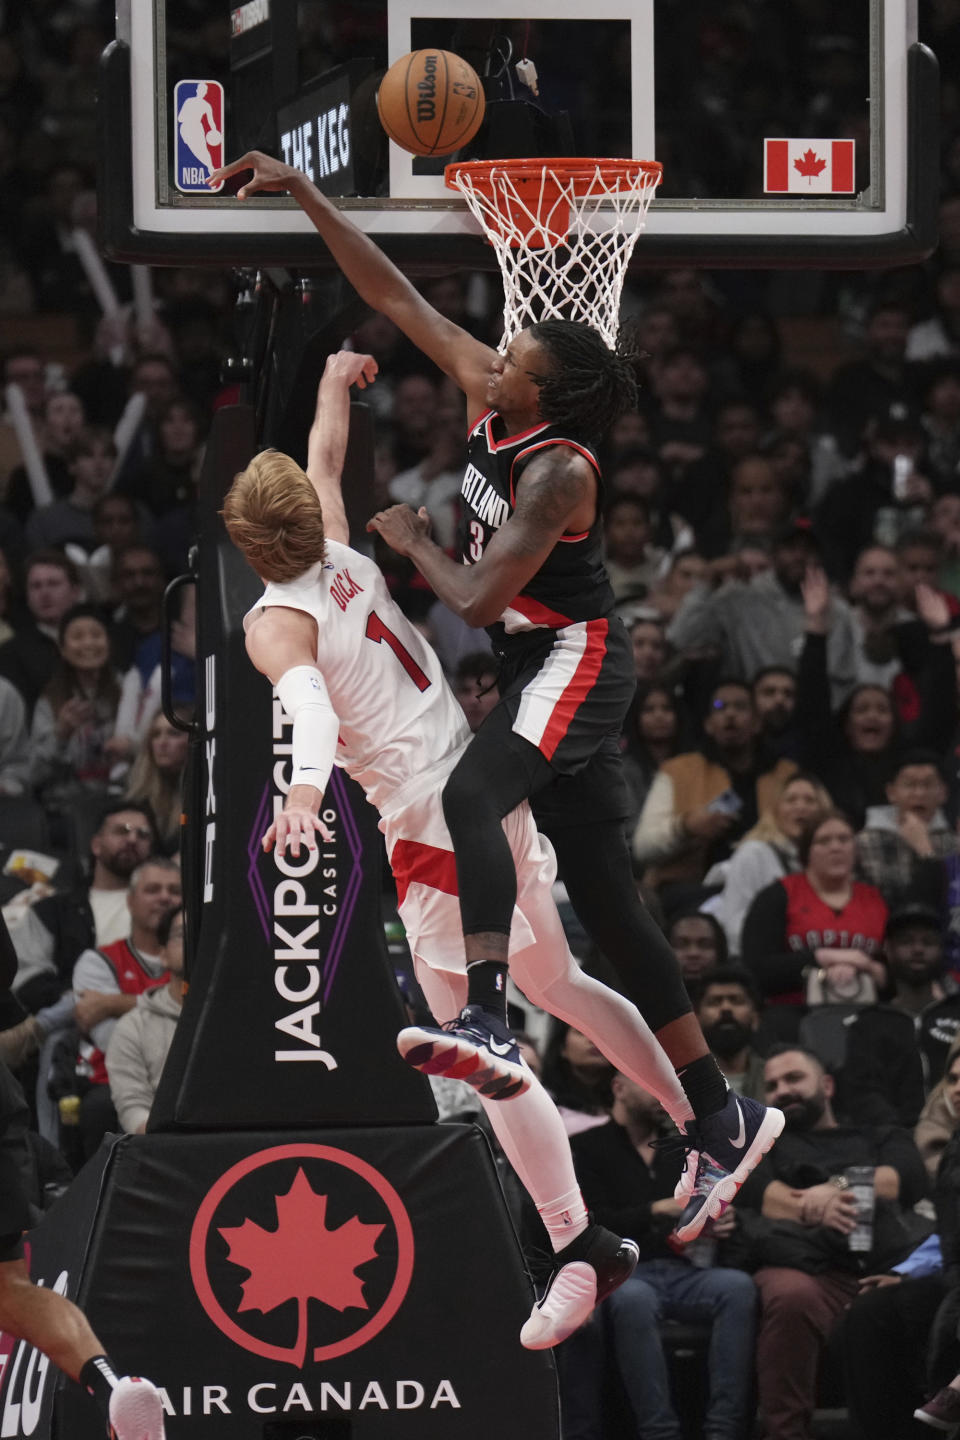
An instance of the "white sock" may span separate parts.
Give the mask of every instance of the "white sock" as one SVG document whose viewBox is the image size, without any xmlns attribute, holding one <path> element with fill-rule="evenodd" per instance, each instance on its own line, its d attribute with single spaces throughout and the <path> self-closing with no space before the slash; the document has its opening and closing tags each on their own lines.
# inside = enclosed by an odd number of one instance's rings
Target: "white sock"
<svg viewBox="0 0 960 1440">
<path fill-rule="evenodd" d="M 589 1216 L 580 1190 L 577 1188 L 568 1194 L 549 1204 L 538 1206 L 538 1211 L 549 1236 L 554 1253 L 560 1251 L 587 1228 L 589 1223 Z"/>
<path fill-rule="evenodd" d="M 554 1251 L 561 1249 L 585 1230 L 588 1224 L 587 1210 L 579 1191 L 567 1134 L 557 1107 L 539 1082 L 535 1080 L 526 1092 L 509 1100 L 496 1102 L 480 1098 L 498 1141 L 544 1220 Z"/>
</svg>

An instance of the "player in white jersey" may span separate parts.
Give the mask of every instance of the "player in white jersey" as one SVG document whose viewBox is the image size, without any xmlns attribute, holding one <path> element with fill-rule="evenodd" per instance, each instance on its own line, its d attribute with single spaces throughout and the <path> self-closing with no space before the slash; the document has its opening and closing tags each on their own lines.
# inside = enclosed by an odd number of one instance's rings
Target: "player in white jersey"
<svg viewBox="0 0 960 1440">
<path fill-rule="evenodd" d="M 271 680 L 293 724 L 291 787 L 283 810 L 264 835 L 264 847 L 315 847 L 322 796 L 335 763 L 357 780 L 379 812 L 417 977 L 438 1021 L 453 1021 L 460 1013 L 466 992 L 465 953 L 457 901 L 454 857 L 439 798 L 444 781 L 469 741 L 469 728 L 433 652 L 393 602 L 378 566 L 351 547 L 339 483 L 349 419 L 349 385 L 371 381 L 377 370 L 372 357 L 343 353 L 328 359 L 310 437 L 307 474 L 287 456 L 266 450 L 235 479 L 223 509 L 229 534 L 267 586 L 244 620 L 247 650 L 255 666 Z M 556 1266 L 545 1294 L 522 1329 L 521 1342 L 529 1348 L 549 1348 L 573 1332 L 600 1299 L 633 1273 L 638 1247 L 590 1222 L 575 1177 L 566 1134 L 555 1106 L 524 1063 L 508 1029 L 499 1036 L 511 1059 L 509 1074 L 479 1069 L 475 1051 L 462 1059 L 454 1046 L 439 1069 L 474 1084 L 503 1149 L 534 1200 L 556 1252 Z M 555 858 L 524 803 L 503 820 L 517 866 L 518 892 L 510 938 L 512 975 L 530 1000 L 584 1032 L 615 1065 L 656 1096 L 679 1125 L 692 1114 L 672 1066 L 634 1005 L 583 973 L 570 954 L 551 895 Z"/>
</svg>

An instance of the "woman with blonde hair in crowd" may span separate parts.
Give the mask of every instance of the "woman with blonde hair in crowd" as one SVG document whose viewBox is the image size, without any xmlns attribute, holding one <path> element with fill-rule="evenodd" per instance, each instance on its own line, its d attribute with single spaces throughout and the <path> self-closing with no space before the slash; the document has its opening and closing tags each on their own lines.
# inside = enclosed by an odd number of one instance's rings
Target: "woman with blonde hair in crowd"
<svg viewBox="0 0 960 1440">
<path fill-rule="evenodd" d="M 914 1131 L 914 1140 L 933 1183 L 943 1153 L 960 1120 L 960 1034 L 951 1045 L 946 1058 L 943 1077 L 932 1089 L 923 1108 Z"/>
<path fill-rule="evenodd" d="M 182 785 L 189 743 L 187 733 L 173 726 L 162 712 L 158 712 L 154 717 L 131 769 L 124 798 L 149 804 L 155 818 L 160 844 L 160 854 L 176 857 L 180 844 L 182 801 Z M 192 717 L 184 709 L 178 707 L 177 714 L 186 721 Z"/>
<path fill-rule="evenodd" d="M 800 868 L 796 843 L 806 824 L 817 812 L 829 810 L 833 802 L 818 777 L 806 772 L 796 772 L 785 781 L 773 806 L 763 813 L 755 825 L 743 837 L 727 865 L 723 891 L 711 907 L 725 930 L 731 955 L 738 956 L 744 919 L 755 896 L 775 880 Z"/>
</svg>

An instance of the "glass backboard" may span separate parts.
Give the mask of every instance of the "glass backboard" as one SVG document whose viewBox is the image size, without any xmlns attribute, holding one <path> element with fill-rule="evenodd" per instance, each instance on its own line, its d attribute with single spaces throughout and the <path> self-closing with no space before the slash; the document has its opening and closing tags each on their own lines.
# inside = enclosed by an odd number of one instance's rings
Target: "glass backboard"
<svg viewBox="0 0 960 1440">
<path fill-rule="evenodd" d="M 445 160 L 557 154 L 620 156 L 659 160 L 665 172 L 633 264 L 887 265 L 922 258 L 935 244 L 938 148 L 937 63 L 918 40 L 914 0 L 778 0 L 774 5 L 740 0 L 480 0 L 258 0 L 205 7 L 223 36 L 222 54 L 199 61 L 179 0 L 118 0 L 116 41 L 105 52 L 101 74 L 101 228 L 104 250 L 115 259 L 178 263 L 210 262 L 324 268 L 326 249 L 294 202 L 284 197 L 234 198 L 237 181 L 214 195 L 205 186 L 206 167 L 258 147 L 297 163 L 400 263 L 493 265 L 492 254 L 460 200 L 442 183 Z M 464 56 L 482 78 L 487 101 L 484 124 L 470 145 L 453 157 L 415 158 L 388 140 L 377 119 L 375 95 L 383 70 L 411 49 L 437 46 Z M 537 94 L 525 83 L 516 65 L 526 59 L 536 67 Z"/>
</svg>

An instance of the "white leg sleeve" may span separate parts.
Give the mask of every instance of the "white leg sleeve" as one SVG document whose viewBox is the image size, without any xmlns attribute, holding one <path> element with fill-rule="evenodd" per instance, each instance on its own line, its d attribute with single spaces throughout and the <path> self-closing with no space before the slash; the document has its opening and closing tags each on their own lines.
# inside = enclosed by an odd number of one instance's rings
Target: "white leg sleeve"
<svg viewBox="0 0 960 1440">
<path fill-rule="evenodd" d="M 526 1092 L 507 1101 L 495 1102 L 481 1098 L 481 1103 L 504 1153 L 539 1210 L 556 1205 L 574 1192 L 579 1192 L 567 1135 L 557 1107 L 539 1082 L 535 1080 Z M 466 977 L 446 971 L 435 971 L 415 957 L 416 974 L 435 1018 L 441 1024 L 458 1014 L 466 998 Z"/>
</svg>

